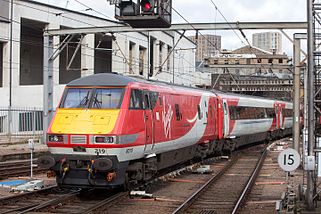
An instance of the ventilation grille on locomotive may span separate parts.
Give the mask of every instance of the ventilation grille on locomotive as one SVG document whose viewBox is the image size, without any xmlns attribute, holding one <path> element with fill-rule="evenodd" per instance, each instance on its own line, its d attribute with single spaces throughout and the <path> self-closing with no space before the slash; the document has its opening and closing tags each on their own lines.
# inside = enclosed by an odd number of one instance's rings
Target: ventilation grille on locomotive
<svg viewBox="0 0 321 214">
<path fill-rule="evenodd" d="M 70 139 L 70 143 L 73 144 L 86 144 L 86 136 L 76 135 L 72 135 Z"/>
</svg>

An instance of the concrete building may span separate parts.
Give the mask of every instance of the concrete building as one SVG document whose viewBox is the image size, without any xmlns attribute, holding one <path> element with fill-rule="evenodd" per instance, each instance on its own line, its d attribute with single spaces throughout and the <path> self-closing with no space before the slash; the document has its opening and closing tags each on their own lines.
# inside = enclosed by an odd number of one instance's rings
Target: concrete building
<svg viewBox="0 0 321 214">
<path fill-rule="evenodd" d="M 277 32 L 264 32 L 260 33 L 256 33 L 252 35 L 252 45 L 259 48 L 273 53 L 282 54 L 282 37 L 281 33 Z"/>
<path fill-rule="evenodd" d="M 41 135 L 43 126 L 43 107 L 50 102 L 44 103 L 44 94 L 51 86 L 43 84 L 44 80 L 44 66 L 49 59 L 44 59 L 44 51 L 48 49 L 44 47 L 44 31 L 54 29 L 72 29 L 94 27 L 102 27 L 100 32 L 88 34 L 75 34 L 68 42 L 64 39 L 70 35 L 53 36 L 53 46 L 56 51 L 63 43 L 65 46 L 53 62 L 52 87 L 54 91 L 47 93 L 53 96 L 53 109 L 57 106 L 65 85 L 72 80 L 83 76 L 105 72 L 113 72 L 158 80 L 191 86 L 196 85 L 210 85 L 210 79 L 207 74 L 195 71 L 195 44 L 188 38 L 176 32 L 155 31 L 145 32 L 108 32 L 108 27 L 123 27 L 123 23 L 118 22 L 45 4 L 29 0 L 13 0 L 12 8 L 9 1 L 0 1 L 0 132 L 0 136 L 23 136 L 37 133 Z M 13 12 L 11 17 L 11 8 Z"/>
<path fill-rule="evenodd" d="M 74 36 L 55 60 L 53 73 L 54 85 L 54 107 L 58 104 L 64 85 L 75 78 L 101 72 L 114 72 L 145 77 L 149 74 L 149 78 L 186 85 L 205 84 L 197 81 L 206 81 L 206 77 L 201 79 L 195 71 L 195 44 L 186 37 L 180 38 L 180 34 L 175 32 L 150 32 L 150 45 L 148 41 L 148 32 L 112 33 L 100 33 Z M 58 29 L 105 26 L 124 26 L 118 22 L 52 6 L 30 0 L 13 0 L 13 11 L 12 22 L 10 12 L 11 8 L 10 1 L 0 1 L 0 95 L 1 99 L 0 106 L 29 107 L 43 107 L 43 31 L 47 29 Z M 55 36 L 53 42 L 56 49 L 64 40 L 66 36 Z M 178 45 L 174 47 L 179 39 Z"/>
<path fill-rule="evenodd" d="M 255 47 L 245 46 L 232 51 L 223 51 L 213 57 L 207 58 L 204 63 L 205 68 L 202 71 L 207 72 L 212 71 L 212 87 L 220 90 L 246 94 L 270 97 L 275 97 L 281 99 L 290 99 L 292 95 L 293 80 L 292 79 L 292 66 L 289 62 L 288 56 L 284 54 L 278 54 L 269 52 Z"/>
<path fill-rule="evenodd" d="M 205 67 L 209 68 L 214 73 L 221 74 L 228 73 L 238 75 L 262 75 L 260 76 L 268 75 L 289 76 L 291 73 L 290 66 L 288 63 L 289 59 L 287 55 L 283 54 L 274 54 L 270 52 L 260 49 L 256 47 L 245 46 L 238 49 L 231 51 L 223 51 L 219 54 L 212 57 L 206 58 L 204 63 Z"/>
<path fill-rule="evenodd" d="M 196 62 L 201 62 L 206 58 L 210 57 L 216 54 L 221 48 L 221 36 L 217 35 L 214 35 L 207 34 L 203 35 L 193 36 L 188 37 L 197 45 L 196 54 Z"/>
</svg>

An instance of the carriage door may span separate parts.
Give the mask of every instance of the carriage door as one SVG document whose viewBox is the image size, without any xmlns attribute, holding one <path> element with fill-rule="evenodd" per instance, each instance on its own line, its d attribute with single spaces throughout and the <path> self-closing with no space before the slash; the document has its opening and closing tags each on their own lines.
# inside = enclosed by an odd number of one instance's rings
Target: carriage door
<svg viewBox="0 0 321 214">
<path fill-rule="evenodd" d="M 280 114 L 280 128 L 283 129 L 284 129 L 284 120 L 285 118 L 283 116 L 283 111 L 284 107 L 280 104 L 279 108 Z"/>
<path fill-rule="evenodd" d="M 277 103 L 275 107 L 276 115 L 276 128 L 279 129 L 281 128 L 282 118 L 282 111 L 280 106 L 281 105 Z"/>
<path fill-rule="evenodd" d="M 145 131 L 145 147 L 144 151 L 145 153 L 149 153 L 153 148 L 154 140 L 154 130 L 153 115 L 151 107 L 150 96 L 150 95 L 148 91 L 144 91 L 143 93 L 144 99 L 144 113 Z"/>
<path fill-rule="evenodd" d="M 223 126 L 224 136 L 228 136 L 229 134 L 229 122 L 228 109 L 228 105 L 226 100 L 224 98 L 223 100 L 223 109 L 224 117 L 223 121 L 224 125 Z"/>
</svg>

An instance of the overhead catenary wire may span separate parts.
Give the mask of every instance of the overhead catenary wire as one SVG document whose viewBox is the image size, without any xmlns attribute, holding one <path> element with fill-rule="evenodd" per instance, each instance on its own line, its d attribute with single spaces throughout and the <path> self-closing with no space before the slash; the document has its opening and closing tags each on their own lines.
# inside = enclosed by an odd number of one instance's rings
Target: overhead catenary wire
<svg viewBox="0 0 321 214">
<path fill-rule="evenodd" d="M 213 0 L 211 0 L 209 1 L 213 4 L 215 8 L 220 14 L 226 22 L 231 28 L 235 34 L 240 40 L 243 45 L 245 45 L 245 44 L 241 38 L 230 24 L 227 19 L 223 14 L 218 8 L 216 4 L 215 4 Z M 255 55 L 256 55 L 253 51 L 252 46 L 245 34 L 243 30 L 241 28 L 237 29 L 239 30 L 243 38 L 249 46 L 250 50 L 251 53 Z M 265 68 L 265 66 L 261 64 L 262 65 L 260 65 L 262 69 L 266 70 L 267 73 L 269 70 Z M 274 72 L 271 69 L 272 73 Z M 239 87 L 238 84 L 237 87 Z M 234 79 L 232 76 L 231 77 Z"/>
<path fill-rule="evenodd" d="M 218 8 L 216 4 L 215 4 L 213 0 L 210 0 L 212 4 L 213 4 L 215 8 L 220 14 L 228 25 L 229 25 L 231 29 L 240 40 L 242 43 L 243 45 L 244 43 L 244 42 L 234 29 L 223 14 Z"/>
<path fill-rule="evenodd" d="M 21 6 L 26 7 L 39 11 L 43 12 L 47 14 L 51 14 L 55 16 L 60 16 L 67 19 L 81 23 L 91 26 L 97 27 L 95 25 L 87 22 L 85 22 L 81 20 L 75 19 L 71 17 L 66 16 L 63 14 L 56 13 L 52 11 L 46 10 L 40 9 L 42 8 L 32 7 L 34 6 L 24 4 L 20 2 L 14 2 L 14 4 Z M 127 35 L 125 35 L 132 38 L 141 39 L 141 38 L 131 36 Z M 14 21 L 14 22 L 20 24 L 21 26 L 21 23 L 17 21 Z M 9 2 L 8 0 L 0 0 L 3 1 Z M 124 58 L 122 59 L 126 60 L 126 58 Z M 116 57 L 123 58 L 118 56 Z M 42 45 L 44 44 L 39 44 Z M 90 56 L 93 57 L 95 56 Z"/>
</svg>

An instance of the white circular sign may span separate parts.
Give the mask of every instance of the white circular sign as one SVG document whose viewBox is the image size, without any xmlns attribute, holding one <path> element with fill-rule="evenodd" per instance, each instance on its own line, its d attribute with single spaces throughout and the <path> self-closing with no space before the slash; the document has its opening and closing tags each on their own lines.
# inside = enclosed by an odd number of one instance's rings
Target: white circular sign
<svg viewBox="0 0 321 214">
<path fill-rule="evenodd" d="M 300 164 L 300 157 L 299 153 L 295 150 L 291 148 L 288 148 L 281 152 L 278 157 L 278 163 L 281 168 L 285 171 L 294 171 Z"/>
</svg>

